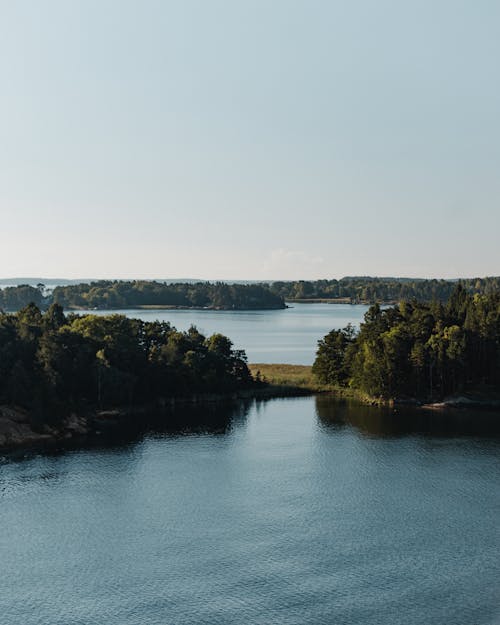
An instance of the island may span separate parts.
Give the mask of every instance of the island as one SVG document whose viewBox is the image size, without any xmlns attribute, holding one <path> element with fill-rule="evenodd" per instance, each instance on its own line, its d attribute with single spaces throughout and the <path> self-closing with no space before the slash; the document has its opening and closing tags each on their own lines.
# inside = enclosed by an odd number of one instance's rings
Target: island
<svg viewBox="0 0 500 625">
<path fill-rule="evenodd" d="M 132 281 L 112 280 L 93 281 L 95 282 L 56 286 L 53 290 L 46 289 L 44 284 L 9 286 L 0 290 L 0 309 L 16 311 L 32 302 L 42 309 L 48 308 L 52 303 L 56 303 L 69 310 L 102 309 L 106 310 L 138 308 L 185 308 L 223 310 L 270 310 L 287 308 L 281 296 L 271 291 L 267 285 L 255 284 L 231 284 L 223 282 L 178 282 L 172 283 L 141 280 Z"/>
</svg>

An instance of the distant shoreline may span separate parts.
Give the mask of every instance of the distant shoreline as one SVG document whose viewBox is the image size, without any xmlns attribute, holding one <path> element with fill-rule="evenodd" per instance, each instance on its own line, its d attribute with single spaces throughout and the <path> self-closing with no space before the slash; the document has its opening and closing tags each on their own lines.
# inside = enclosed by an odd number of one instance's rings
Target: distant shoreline
<svg viewBox="0 0 500 625">
<path fill-rule="evenodd" d="M 182 310 L 205 311 L 256 311 L 279 310 L 284 310 L 290 307 L 288 306 L 283 307 L 247 308 L 226 307 L 204 306 L 187 306 L 163 304 L 158 304 L 144 305 L 146 304 L 136 305 L 130 304 L 130 305 L 118 307 L 91 307 L 65 306 L 64 309 L 68 311 L 80 311 L 84 312 L 101 311 L 134 310 Z"/>
<path fill-rule="evenodd" d="M 299 298 L 301 299 L 285 299 L 285 307 L 245 308 L 218 307 L 210 306 L 188 306 L 164 304 L 145 304 L 131 305 L 119 307 L 108 307 L 104 308 L 98 307 L 90 308 L 92 307 L 66 306 L 64 310 L 73 311 L 90 311 L 97 310 L 102 311 L 125 310 L 133 309 L 142 310 L 191 310 L 202 311 L 206 310 L 213 311 L 253 311 L 284 310 L 293 307 L 287 304 L 326 304 L 359 305 L 368 306 L 374 303 L 367 301 L 361 301 L 353 302 L 346 298 L 328 299 L 323 298 L 313 299 Z M 388 306 L 398 304 L 394 301 L 384 301 L 379 303 L 382 306 Z"/>
<path fill-rule="evenodd" d="M 373 301 L 363 300 L 353 301 L 349 298 L 297 298 L 295 299 L 285 298 L 285 302 L 293 304 L 294 303 L 313 304 L 317 303 L 324 304 L 337 304 L 360 305 L 370 305 L 374 303 Z M 379 305 L 383 306 L 387 306 L 394 305 L 398 303 L 396 300 L 389 300 L 385 301 L 378 301 Z"/>
</svg>

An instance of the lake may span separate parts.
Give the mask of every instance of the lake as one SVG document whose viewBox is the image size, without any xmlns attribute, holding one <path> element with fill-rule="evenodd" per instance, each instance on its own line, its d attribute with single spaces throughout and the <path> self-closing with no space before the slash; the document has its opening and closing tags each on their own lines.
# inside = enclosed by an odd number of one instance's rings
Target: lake
<svg viewBox="0 0 500 625">
<path fill-rule="evenodd" d="M 500 622 L 500 433 L 485 436 L 476 419 L 458 425 L 437 414 L 402 409 L 398 412 L 346 403 L 321 396 L 187 408 L 170 415 L 167 421 L 118 445 L 108 440 L 92 448 L 19 460 L 5 459 L 0 466 L 0 614 L 5 625 L 333 625 L 492 625 Z M 176 420 L 190 425 L 177 430 Z"/>
<path fill-rule="evenodd" d="M 368 307 L 364 305 L 334 304 L 297 304 L 285 310 L 245 311 L 183 310 L 158 310 L 130 309 L 110 311 L 149 321 L 159 320 L 168 321 L 180 330 L 187 330 L 192 324 L 207 335 L 219 332 L 229 337 L 237 349 L 245 349 L 249 362 L 302 364 L 309 365 L 313 363 L 318 340 L 331 330 L 344 327 L 350 322 L 357 326 L 361 322 Z M 90 311 L 96 314 L 110 314 L 109 310 Z"/>
</svg>

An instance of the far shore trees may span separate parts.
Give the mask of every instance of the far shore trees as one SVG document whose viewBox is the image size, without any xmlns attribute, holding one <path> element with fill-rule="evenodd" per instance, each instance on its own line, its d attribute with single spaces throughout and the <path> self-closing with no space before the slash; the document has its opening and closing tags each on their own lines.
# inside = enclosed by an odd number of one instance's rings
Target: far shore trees
<svg viewBox="0 0 500 625">
<path fill-rule="evenodd" d="M 273 292 L 288 300 L 342 300 L 354 303 L 393 303 L 415 299 L 424 302 L 438 301 L 445 302 L 449 299 L 457 285 L 457 281 L 440 279 L 419 279 L 364 277 L 346 277 L 339 280 L 334 279 L 310 281 L 301 280 L 288 282 L 283 281 L 271 283 L 270 287 Z M 472 294 L 488 295 L 500 291 L 500 277 L 487 277 L 461 280 L 460 283 L 467 293 Z"/>
<path fill-rule="evenodd" d="M 58 286 L 51 292 L 42 283 L 35 287 L 28 285 L 10 286 L 0 290 L 0 310 L 16 311 L 33 302 L 40 308 L 47 308 L 52 302 L 57 303 L 67 309 L 104 309 L 108 310 L 124 308 L 146 307 L 206 308 L 228 310 L 282 309 L 285 305 L 283 298 L 269 289 L 268 285 L 252 284 L 228 284 L 220 282 L 178 283 L 166 283 L 142 280 L 133 281 L 104 280 L 95 282 Z"/>
</svg>

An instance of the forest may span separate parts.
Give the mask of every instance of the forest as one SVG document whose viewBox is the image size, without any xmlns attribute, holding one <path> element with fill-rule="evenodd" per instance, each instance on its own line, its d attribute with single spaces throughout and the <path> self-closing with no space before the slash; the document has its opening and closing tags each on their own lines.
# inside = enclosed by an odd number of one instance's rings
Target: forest
<svg viewBox="0 0 500 625">
<path fill-rule="evenodd" d="M 36 287 L 28 285 L 10 286 L 0 290 L 0 309 L 11 311 L 15 311 L 32 302 L 41 308 L 47 308 L 52 303 L 57 303 L 67 309 L 113 309 L 139 307 L 155 307 L 204 308 L 228 310 L 279 309 L 285 308 L 284 299 L 279 295 L 271 292 L 267 286 L 256 284 L 229 284 L 221 282 L 177 283 L 165 283 L 153 281 L 103 281 L 64 286 L 58 286 L 51 290 L 40 284 Z"/>
<path fill-rule="evenodd" d="M 340 330 L 333 330 L 319 341 L 313 372 L 322 383 L 359 390 L 372 397 L 391 398 L 412 398 L 424 401 L 439 400 L 449 395 L 469 390 L 500 391 L 500 292 L 489 294 L 470 294 L 462 284 L 456 286 L 446 305 L 437 301 L 431 303 L 408 301 L 383 309 L 377 304 L 370 307 L 358 332 L 350 325 Z"/>
<path fill-rule="evenodd" d="M 42 309 L 49 305 L 48 298 L 45 294 L 44 285 L 41 284 L 36 287 L 29 285 L 8 286 L 0 290 L 0 310 L 17 311 L 31 303 L 33 303 Z"/>
<path fill-rule="evenodd" d="M 193 327 L 185 332 L 178 331 L 167 322 L 146 322 L 116 314 L 107 316 L 64 314 L 61 306 L 53 303 L 44 314 L 35 304 L 30 304 L 15 314 L 0 313 L 0 404 L 21 406 L 29 410 L 36 422 L 56 421 L 71 410 L 139 405 L 177 396 L 189 396 L 200 393 L 224 393 L 250 386 L 254 383 L 247 367 L 245 352 L 234 349 L 230 340 L 221 334 L 206 337 Z"/>
<path fill-rule="evenodd" d="M 295 281 L 278 281 L 270 283 L 231 284 L 223 282 L 174 283 L 140 280 L 135 281 L 105 280 L 56 287 L 52 290 L 46 288 L 44 284 L 9 286 L 0 290 L 0 310 L 16 311 L 32 302 L 44 310 L 53 302 L 58 303 L 66 309 L 101 309 L 110 310 L 123 308 L 152 307 L 205 308 L 219 310 L 251 310 L 282 309 L 286 307 L 285 301 L 305 301 L 324 300 L 355 304 L 392 303 L 414 299 L 423 302 L 447 302 L 457 285 L 457 281 L 432 279 L 428 280 L 397 278 L 347 277 L 339 280 Z M 500 276 L 459 280 L 462 286 L 468 294 L 488 295 L 500 291 Z"/>
<path fill-rule="evenodd" d="M 287 300 L 312 300 L 316 299 L 337 300 L 343 300 L 352 303 L 396 303 L 401 301 L 415 299 L 425 302 L 439 301 L 447 302 L 457 285 L 457 281 L 432 279 L 379 278 L 373 277 L 346 277 L 339 280 L 319 280 L 315 281 L 275 282 L 270 285 L 271 291 Z M 459 280 L 463 287 L 470 294 L 488 294 L 500 291 L 500 276 Z"/>
<path fill-rule="evenodd" d="M 206 308 L 226 310 L 277 309 L 285 307 L 283 298 L 262 285 L 254 284 L 234 284 L 201 282 L 197 283 L 162 283 L 154 281 L 101 281 L 86 284 L 56 287 L 52 294 L 53 301 L 67 308 L 97 308 L 108 309 L 141 306 L 168 306 L 188 308 Z"/>
</svg>

